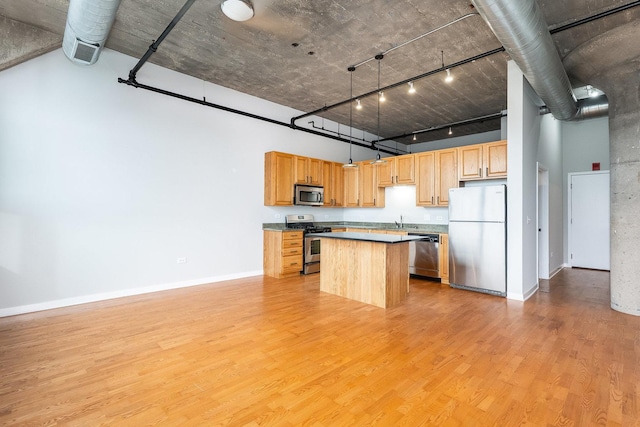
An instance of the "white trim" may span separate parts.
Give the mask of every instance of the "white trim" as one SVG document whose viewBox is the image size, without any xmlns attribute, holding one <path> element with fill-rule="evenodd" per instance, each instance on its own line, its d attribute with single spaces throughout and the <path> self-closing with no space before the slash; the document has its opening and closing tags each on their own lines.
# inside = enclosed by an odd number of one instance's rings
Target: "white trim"
<svg viewBox="0 0 640 427">
<path fill-rule="evenodd" d="M 565 268 L 572 268 L 567 264 L 562 264 L 562 265 L 558 267 L 550 273 L 549 278 L 550 279 L 552 278 L 561 271 Z"/>
<path fill-rule="evenodd" d="M 507 292 L 507 299 L 525 302 L 527 300 L 536 293 L 539 289 L 539 282 L 536 282 L 535 286 L 528 291 L 528 292 L 524 294 L 520 293 L 511 293 Z"/>
<path fill-rule="evenodd" d="M 263 270 L 203 278 L 177 282 L 154 285 L 145 287 L 135 288 L 97 294 L 55 300 L 39 303 L 0 309 L 0 317 L 4 317 L 35 312 L 64 307 L 119 298 L 181 288 L 201 285 L 250 277 L 263 275 Z"/>
</svg>

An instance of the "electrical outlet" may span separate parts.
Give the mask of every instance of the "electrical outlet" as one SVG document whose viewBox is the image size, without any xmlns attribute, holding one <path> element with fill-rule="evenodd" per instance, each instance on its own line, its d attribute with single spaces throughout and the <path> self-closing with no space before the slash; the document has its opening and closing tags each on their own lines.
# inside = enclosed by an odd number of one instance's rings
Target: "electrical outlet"
<svg viewBox="0 0 640 427">
<path fill-rule="evenodd" d="M 430 216 L 429 214 L 425 214 L 423 219 L 425 220 L 423 221 L 428 221 L 430 220 Z"/>
<path fill-rule="evenodd" d="M 443 216 L 438 215 L 437 217 L 436 215 L 436 220 L 443 220 Z"/>
<path fill-rule="evenodd" d="M 329 215 L 325 214 L 324 217 L 324 219 L 328 219 L 329 217 Z"/>
<path fill-rule="evenodd" d="M 176 262 L 178 263 L 176 264 L 185 264 L 187 262 L 187 258 L 185 257 L 178 257 Z"/>
<path fill-rule="evenodd" d="M 274 215 L 275 219 L 279 219 L 281 218 L 281 214 L 278 213 Z"/>
</svg>

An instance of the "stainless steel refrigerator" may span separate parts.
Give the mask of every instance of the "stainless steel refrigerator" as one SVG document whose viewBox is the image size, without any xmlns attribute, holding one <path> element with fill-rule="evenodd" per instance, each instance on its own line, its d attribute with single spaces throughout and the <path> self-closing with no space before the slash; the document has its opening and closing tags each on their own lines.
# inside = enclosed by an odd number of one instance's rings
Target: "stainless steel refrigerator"
<svg viewBox="0 0 640 427">
<path fill-rule="evenodd" d="M 454 188 L 449 190 L 449 279 L 452 287 L 483 292 L 506 297 L 506 185 L 501 185 Z"/>
</svg>

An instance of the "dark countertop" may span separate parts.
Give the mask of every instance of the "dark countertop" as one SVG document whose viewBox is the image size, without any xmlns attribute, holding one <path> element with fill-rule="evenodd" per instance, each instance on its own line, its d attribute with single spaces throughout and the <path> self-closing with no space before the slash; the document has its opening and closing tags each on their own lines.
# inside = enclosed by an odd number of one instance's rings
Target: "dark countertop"
<svg viewBox="0 0 640 427">
<path fill-rule="evenodd" d="M 399 243 L 422 239 L 422 236 L 413 236 L 393 234 L 363 233 L 353 232 L 334 232 L 330 233 L 310 233 L 305 236 L 315 236 L 325 238 L 348 240 L 366 241 L 370 242 L 387 243 L 391 244 L 395 243 Z"/>
<path fill-rule="evenodd" d="M 357 222 L 344 221 L 342 222 L 327 222 L 315 221 L 316 225 L 334 228 L 361 228 L 364 230 L 395 230 L 406 231 L 409 233 L 420 233 L 429 234 L 433 233 L 444 234 L 448 234 L 448 225 L 444 224 L 405 224 L 402 228 L 398 228 L 392 223 L 379 223 Z M 283 223 L 263 223 L 263 230 L 280 231 L 286 230 L 286 225 Z"/>
</svg>

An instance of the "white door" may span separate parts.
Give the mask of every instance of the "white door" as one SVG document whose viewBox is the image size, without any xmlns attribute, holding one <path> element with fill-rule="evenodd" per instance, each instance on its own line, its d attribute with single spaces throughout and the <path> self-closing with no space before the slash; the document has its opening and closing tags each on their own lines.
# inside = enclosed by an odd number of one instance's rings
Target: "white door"
<svg viewBox="0 0 640 427">
<path fill-rule="evenodd" d="M 572 267 L 578 267 L 605 270 L 610 270 L 610 222 L 609 171 L 598 172 L 570 174 L 569 223 L 569 261 Z"/>
</svg>

